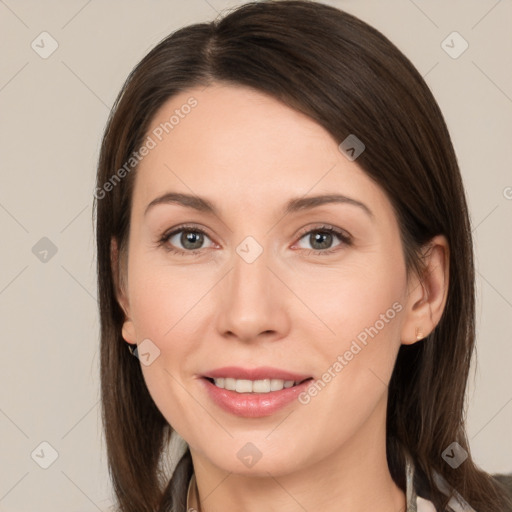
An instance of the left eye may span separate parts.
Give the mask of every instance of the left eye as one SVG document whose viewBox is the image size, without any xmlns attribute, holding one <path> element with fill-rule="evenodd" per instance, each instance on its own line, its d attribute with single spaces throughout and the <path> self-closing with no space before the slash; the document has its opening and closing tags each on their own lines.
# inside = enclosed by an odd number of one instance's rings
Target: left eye
<svg viewBox="0 0 512 512">
<path fill-rule="evenodd" d="M 300 240 L 306 239 L 312 246 L 313 251 L 330 252 L 331 246 L 334 238 L 338 238 L 341 242 L 337 245 L 350 244 L 350 238 L 342 232 L 330 227 L 312 229 L 303 235 Z"/>
</svg>

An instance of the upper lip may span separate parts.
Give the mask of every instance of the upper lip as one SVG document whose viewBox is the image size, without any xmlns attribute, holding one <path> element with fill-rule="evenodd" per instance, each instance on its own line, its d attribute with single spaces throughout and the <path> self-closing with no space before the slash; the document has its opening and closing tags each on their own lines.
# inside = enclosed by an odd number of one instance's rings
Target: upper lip
<svg viewBox="0 0 512 512">
<path fill-rule="evenodd" d="M 246 368 L 230 366 L 228 367 L 217 368 L 206 372 L 202 377 L 215 378 L 219 378 L 224 377 L 238 379 L 252 380 L 277 379 L 288 381 L 300 382 L 311 377 L 310 375 L 299 374 L 281 369 L 269 367 Z"/>
</svg>

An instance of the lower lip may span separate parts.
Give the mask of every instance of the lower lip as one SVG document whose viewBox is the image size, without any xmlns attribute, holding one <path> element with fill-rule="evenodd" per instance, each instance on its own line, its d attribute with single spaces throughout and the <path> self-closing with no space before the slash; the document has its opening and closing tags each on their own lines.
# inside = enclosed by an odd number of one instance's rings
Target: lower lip
<svg viewBox="0 0 512 512">
<path fill-rule="evenodd" d="M 300 393 L 304 391 L 309 385 L 313 379 L 308 380 L 290 388 L 284 388 L 279 391 L 273 391 L 266 393 L 239 393 L 218 387 L 214 384 L 205 378 L 200 378 L 212 400 L 221 408 L 230 413 L 238 416 L 252 418 L 270 416 L 296 399 Z"/>
</svg>

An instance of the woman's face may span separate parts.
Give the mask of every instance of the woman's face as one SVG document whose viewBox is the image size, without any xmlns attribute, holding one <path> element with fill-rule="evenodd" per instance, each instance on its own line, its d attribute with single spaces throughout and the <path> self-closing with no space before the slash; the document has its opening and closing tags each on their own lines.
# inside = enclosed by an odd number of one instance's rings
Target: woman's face
<svg viewBox="0 0 512 512">
<path fill-rule="evenodd" d="M 195 88 L 169 99 L 154 118 L 146 139 L 148 150 L 136 172 L 130 225 L 127 266 L 122 301 L 128 317 L 123 327 L 124 340 L 138 343 L 141 368 L 150 394 L 162 414 L 203 462 L 231 472 L 262 475 L 291 473 L 335 454 L 363 453 L 370 442 L 384 442 L 387 389 L 407 318 L 408 285 L 397 220 L 386 194 L 338 148 L 339 143 L 314 121 L 265 95 L 247 88 L 216 84 L 203 90 Z M 272 376 L 278 380 L 312 380 L 292 388 L 264 393 Z M 242 378 L 223 382 L 240 390 L 223 390 L 205 378 L 218 368 L 217 377 Z M 345 195 L 337 202 L 312 201 L 313 196 Z M 170 193 L 187 196 L 185 203 L 173 199 L 154 201 Z M 280 389 L 284 383 L 272 382 L 272 389 Z M 242 372 L 266 367 L 261 373 Z M 225 367 L 237 367 L 230 373 Z"/>
</svg>

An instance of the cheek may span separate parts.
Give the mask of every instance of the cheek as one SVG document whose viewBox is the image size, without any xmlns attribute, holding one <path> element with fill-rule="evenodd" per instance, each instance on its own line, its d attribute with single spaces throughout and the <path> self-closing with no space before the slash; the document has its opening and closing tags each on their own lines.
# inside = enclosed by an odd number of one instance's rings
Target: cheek
<svg viewBox="0 0 512 512">
<path fill-rule="evenodd" d="M 299 280 L 295 279 L 294 291 L 308 307 L 312 314 L 306 316 L 318 319 L 314 323 L 318 327 L 317 336 L 324 334 L 323 346 L 338 349 L 358 336 L 364 341 L 366 330 L 374 326 L 386 337 L 390 333 L 399 331 L 399 313 L 403 308 L 403 295 L 406 284 L 404 269 L 399 259 L 387 258 L 381 257 L 377 254 L 371 254 L 364 258 L 360 258 L 337 268 L 319 268 L 304 274 Z"/>
<path fill-rule="evenodd" d="M 206 284 L 191 267 L 183 268 L 166 264 L 164 258 L 147 256 L 143 254 L 135 254 L 131 257 L 129 275 L 130 309 L 136 330 L 138 339 L 148 338 L 158 340 L 172 340 L 174 333 L 187 324 L 188 316 L 207 289 Z"/>
<path fill-rule="evenodd" d="M 198 301 L 204 293 L 200 287 L 191 286 L 191 282 L 184 279 L 170 268 L 154 267 L 148 262 L 138 267 L 133 257 L 133 270 L 130 290 L 132 314 L 138 342 L 149 338 L 158 348 L 158 355 L 150 365 L 141 364 L 141 368 L 148 391 L 159 410 L 178 433 L 184 437 L 190 428 L 187 410 L 191 410 L 191 399 L 187 388 L 190 384 L 190 377 L 194 372 L 194 354 L 197 350 L 200 337 L 193 336 L 192 330 L 197 321 Z M 193 410 L 196 415 L 201 412 Z"/>
<path fill-rule="evenodd" d="M 181 380 L 181 373 L 185 372 L 189 363 L 188 355 L 194 350 L 195 343 L 190 331 L 199 299 L 204 292 L 182 273 L 168 266 L 157 263 L 141 254 L 130 254 L 129 282 L 130 304 L 130 313 L 138 343 L 148 339 L 156 346 L 155 350 L 158 355 L 149 366 L 141 365 L 145 377 L 151 393 L 160 389 L 165 381 L 165 388 L 176 383 L 172 377 Z"/>
<path fill-rule="evenodd" d="M 400 343 L 400 337 L 404 306 L 404 291 L 406 287 L 405 268 L 399 254 L 389 257 L 390 252 L 372 253 L 335 271 L 318 270 L 304 281 L 297 293 L 321 321 L 312 322 L 318 329 L 310 328 L 307 338 L 315 341 L 313 350 L 322 362 L 318 369 L 322 374 L 321 380 L 330 382 L 321 393 L 326 400 L 319 400 L 314 407 L 321 407 L 321 404 L 335 403 L 364 415 L 371 409 L 385 390 L 391 376 Z"/>
</svg>

